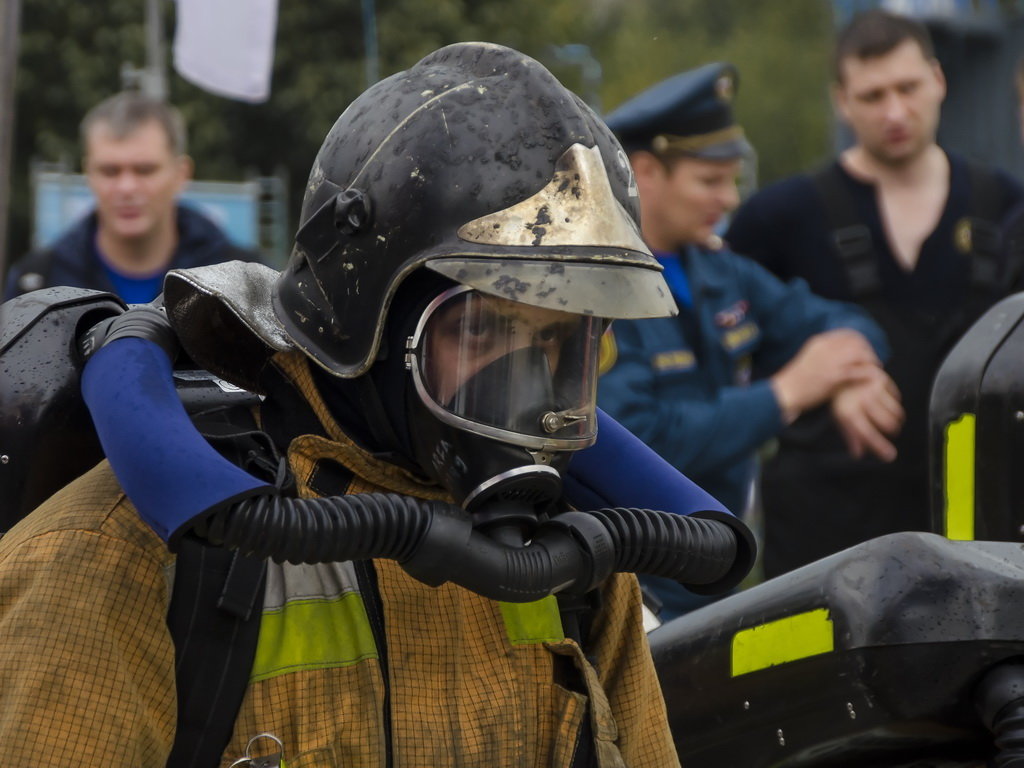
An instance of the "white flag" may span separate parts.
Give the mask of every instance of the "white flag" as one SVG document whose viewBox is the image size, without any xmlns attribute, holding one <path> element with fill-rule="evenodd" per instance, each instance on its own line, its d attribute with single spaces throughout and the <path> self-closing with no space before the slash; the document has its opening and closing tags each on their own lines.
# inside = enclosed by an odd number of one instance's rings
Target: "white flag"
<svg viewBox="0 0 1024 768">
<path fill-rule="evenodd" d="M 278 0 L 177 0 L 177 16 L 174 46 L 174 67 L 183 78 L 204 89 L 222 96 L 252 102 L 264 102 L 269 96 L 277 17 Z"/>
</svg>

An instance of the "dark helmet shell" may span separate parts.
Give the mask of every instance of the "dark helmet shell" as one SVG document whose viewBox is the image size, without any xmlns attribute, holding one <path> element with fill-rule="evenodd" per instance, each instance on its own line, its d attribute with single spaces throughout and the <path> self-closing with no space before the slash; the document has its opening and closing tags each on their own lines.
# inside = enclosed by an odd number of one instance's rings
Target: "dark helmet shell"
<svg viewBox="0 0 1024 768">
<path fill-rule="evenodd" d="M 643 244 L 638 231 L 639 207 L 630 166 L 615 138 L 595 114 L 536 61 L 512 49 L 485 43 L 460 43 L 432 53 L 410 69 L 383 80 L 358 97 L 338 119 L 320 149 L 309 178 L 295 248 L 274 290 L 274 308 L 291 339 L 325 369 L 341 377 L 361 376 L 374 361 L 389 305 L 399 283 L 412 271 L 424 266 L 474 288 L 529 303 L 605 317 L 644 317 L 674 314 L 674 305 L 657 263 Z"/>
</svg>

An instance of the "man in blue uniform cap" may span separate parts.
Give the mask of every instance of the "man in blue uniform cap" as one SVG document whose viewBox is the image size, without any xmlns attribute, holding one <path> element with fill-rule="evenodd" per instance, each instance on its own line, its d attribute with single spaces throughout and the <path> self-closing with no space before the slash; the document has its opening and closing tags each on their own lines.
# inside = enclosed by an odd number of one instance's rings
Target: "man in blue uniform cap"
<svg viewBox="0 0 1024 768">
<path fill-rule="evenodd" d="M 891 436 L 899 430 L 903 416 L 896 389 L 879 362 L 887 353 L 884 335 L 858 307 L 813 296 L 801 280 L 786 284 L 750 260 L 723 249 L 715 229 L 739 201 L 736 178 L 749 147 L 731 112 L 738 79 L 732 65 L 715 63 L 677 75 L 658 84 L 618 108 L 605 119 L 625 147 L 640 195 L 642 235 L 662 264 L 681 313 L 676 318 L 616 322 L 605 340 L 603 363 L 607 370 L 599 382 L 599 403 L 650 446 L 735 511 L 742 511 L 753 474 L 755 450 L 805 411 L 827 403 L 851 448 L 891 459 Z M 700 603 L 676 584 L 653 578 L 645 582 L 664 604 L 662 618 L 668 620 Z"/>
</svg>

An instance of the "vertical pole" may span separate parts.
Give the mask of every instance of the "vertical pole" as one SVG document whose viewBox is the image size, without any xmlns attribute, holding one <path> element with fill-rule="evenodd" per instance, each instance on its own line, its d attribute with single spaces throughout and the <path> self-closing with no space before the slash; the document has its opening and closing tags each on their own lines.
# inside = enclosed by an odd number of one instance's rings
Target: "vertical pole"
<svg viewBox="0 0 1024 768">
<path fill-rule="evenodd" d="M 15 75 L 18 57 L 20 22 L 20 0 L 0 0 L 0 94 L 0 287 L 9 263 L 7 244 L 13 141 L 15 122 Z"/>
<path fill-rule="evenodd" d="M 165 68 L 164 40 L 162 19 L 160 5 L 160 0 L 146 0 L 146 69 L 142 84 L 144 93 L 153 98 L 163 101 L 167 100 L 167 80 Z"/>
<path fill-rule="evenodd" d="M 364 43 L 366 85 L 367 89 L 379 80 L 379 54 L 376 23 L 375 5 L 374 0 L 362 0 L 362 8 Z"/>
</svg>

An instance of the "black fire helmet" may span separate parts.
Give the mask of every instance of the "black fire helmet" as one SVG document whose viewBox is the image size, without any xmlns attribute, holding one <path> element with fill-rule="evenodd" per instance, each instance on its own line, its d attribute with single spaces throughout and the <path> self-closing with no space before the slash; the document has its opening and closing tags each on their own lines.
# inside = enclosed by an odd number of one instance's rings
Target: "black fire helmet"
<svg viewBox="0 0 1024 768">
<path fill-rule="evenodd" d="M 626 155 L 602 121 L 538 62 L 514 50 L 489 43 L 460 43 L 437 50 L 409 69 L 377 83 L 355 100 L 336 121 L 317 155 L 307 185 L 295 247 L 274 291 L 274 309 L 293 342 L 329 373 L 345 378 L 361 376 L 375 361 L 388 308 L 400 282 L 421 266 L 485 293 L 541 307 L 606 318 L 638 318 L 672 315 L 677 311 L 658 264 L 640 238 L 637 190 Z"/>
</svg>

